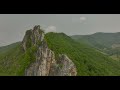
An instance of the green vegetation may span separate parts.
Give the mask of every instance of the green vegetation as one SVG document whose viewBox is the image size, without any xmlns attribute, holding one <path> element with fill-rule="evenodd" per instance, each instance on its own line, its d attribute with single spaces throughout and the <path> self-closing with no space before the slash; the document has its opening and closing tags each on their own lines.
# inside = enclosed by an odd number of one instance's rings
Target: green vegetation
<svg viewBox="0 0 120 90">
<path fill-rule="evenodd" d="M 0 54 L 3 54 L 11 50 L 16 47 L 16 46 L 20 44 L 20 42 L 18 42 L 5 46 L 0 47 Z"/>
<path fill-rule="evenodd" d="M 20 43 L 17 43 L 4 47 L 3 48 L 7 48 L 7 50 L 9 47 L 9 50 L 6 51 L 8 52 L 2 53 L 0 51 L 0 75 L 5 76 L 13 76 L 20 75 L 24 75 L 24 72 L 26 68 L 30 65 L 30 63 L 34 62 L 35 58 L 35 53 L 37 49 L 37 47 L 33 46 L 28 49 L 26 53 L 23 52 L 20 45 L 22 44 Z M 1 46 L 1 51 L 3 50 L 2 48 Z"/>
<path fill-rule="evenodd" d="M 88 45 L 84 43 L 85 41 L 81 39 L 83 41 L 78 42 L 74 40 L 70 37 L 63 33 L 54 33 L 50 32 L 52 33 L 47 33 L 45 36 L 45 41 L 47 42 L 48 46 L 51 50 L 55 52 L 56 60 L 58 59 L 58 55 L 61 54 L 66 54 L 75 64 L 77 68 L 78 76 L 116 76 L 120 75 L 120 61 L 118 60 L 114 60 L 107 55 L 100 51 L 95 49 Z M 35 61 L 35 55 L 37 50 L 37 46 L 32 46 L 30 36 L 31 33 L 28 31 L 27 33 L 26 31 L 27 43 L 27 50 L 25 53 L 21 47 L 21 42 L 18 42 L 7 46 L 1 47 L 0 48 L 0 75 L 5 76 L 20 76 L 24 75 L 25 70 L 31 63 Z M 39 41 L 37 42 L 38 46 L 42 43 Z M 59 67 L 62 68 L 62 66 L 60 63 Z"/>
<path fill-rule="evenodd" d="M 45 37 L 46 40 L 48 44 L 49 48 L 55 52 L 56 56 L 57 59 L 59 53 L 60 54 L 67 54 L 70 59 L 73 60 L 73 61 L 77 67 L 78 75 L 83 76 L 87 76 L 92 75 L 92 76 L 96 75 L 101 76 L 118 75 L 120 75 L 120 62 L 118 61 L 112 60 L 112 59 L 108 57 L 110 56 L 105 55 L 94 49 L 90 47 L 89 46 L 82 43 L 79 43 L 75 41 L 68 36 L 63 33 L 47 33 Z"/>
<path fill-rule="evenodd" d="M 78 42 L 83 42 L 93 47 L 94 48 L 95 48 L 101 51 L 106 53 L 111 56 L 116 55 L 116 56 L 120 56 L 120 33 L 119 32 L 117 33 L 104 33 L 98 32 L 100 33 L 96 33 L 91 35 L 79 35 L 71 36 L 72 38 Z M 118 58 L 119 59 L 120 61 L 120 58 Z"/>
</svg>

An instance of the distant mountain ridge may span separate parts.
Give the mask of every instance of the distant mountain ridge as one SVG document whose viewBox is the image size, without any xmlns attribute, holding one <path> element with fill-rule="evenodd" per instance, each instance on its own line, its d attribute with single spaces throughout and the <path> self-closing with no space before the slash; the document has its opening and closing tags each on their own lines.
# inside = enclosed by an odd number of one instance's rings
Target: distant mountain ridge
<svg viewBox="0 0 120 90">
<path fill-rule="evenodd" d="M 107 55 L 92 47 L 85 43 L 82 39 L 78 42 L 78 41 L 73 39 L 69 36 L 68 36 L 64 33 L 58 33 L 52 32 L 46 33 L 45 34 L 43 30 L 41 30 L 39 25 L 38 25 L 33 28 L 34 29 L 27 30 L 25 35 L 23 39 L 23 41 L 3 47 L 0 48 L 0 76 L 119 76 L 120 74 L 120 61 L 116 61 L 111 58 Z M 90 39 L 91 40 L 95 38 Z"/>
<path fill-rule="evenodd" d="M 81 41 L 89 45 L 94 47 L 107 53 L 110 55 L 113 55 L 119 52 L 120 52 L 118 49 L 116 52 L 116 48 L 117 50 L 120 46 L 120 32 L 113 33 L 109 33 L 100 32 L 96 33 L 89 35 L 77 35 L 71 36 L 73 39 L 79 42 L 81 42 Z"/>
</svg>

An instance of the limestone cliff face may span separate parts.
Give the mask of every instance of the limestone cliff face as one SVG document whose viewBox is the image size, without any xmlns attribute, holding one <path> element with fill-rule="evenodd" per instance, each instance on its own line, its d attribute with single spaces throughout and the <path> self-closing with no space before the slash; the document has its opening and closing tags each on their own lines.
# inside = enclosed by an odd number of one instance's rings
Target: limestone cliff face
<svg viewBox="0 0 120 90">
<path fill-rule="evenodd" d="M 59 56 L 58 60 L 56 60 L 55 64 L 52 66 L 51 67 L 49 75 L 52 76 L 76 76 L 77 74 L 76 68 L 74 64 L 67 56 L 68 55 L 62 54 L 60 55 Z"/>
<path fill-rule="evenodd" d="M 37 47 L 37 52 L 35 54 L 35 58 L 36 58 L 35 62 L 31 63 L 31 65 L 27 68 L 26 68 L 25 72 L 25 76 L 75 76 L 77 75 L 77 71 L 75 66 L 73 62 L 68 58 L 68 56 L 63 54 L 59 55 L 58 60 L 55 60 L 55 55 L 54 51 L 50 50 L 48 46 L 47 47 L 47 43 L 44 39 L 44 35 L 45 35 L 43 31 L 41 30 L 39 25 L 33 28 L 33 30 L 29 30 L 27 31 L 22 43 L 23 50 L 26 52 L 27 50 L 27 48 L 31 47 L 33 45 Z"/>
<path fill-rule="evenodd" d="M 27 31 L 26 32 L 26 33 L 22 42 L 22 45 L 25 52 L 29 47 L 34 46 L 38 46 L 40 42 L 42 42 L 44 38 L 44 32 L 41 30 L 39 25 L 38 25 L 34 27 L 32 31 L 32 29 Z"/>
</svg>

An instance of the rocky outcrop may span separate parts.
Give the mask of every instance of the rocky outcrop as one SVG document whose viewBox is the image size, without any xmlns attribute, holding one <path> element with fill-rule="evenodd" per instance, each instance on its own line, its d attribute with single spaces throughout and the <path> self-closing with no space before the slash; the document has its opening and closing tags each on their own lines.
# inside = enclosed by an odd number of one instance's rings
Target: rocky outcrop
<svg viewBox="0 0 120 90">
<path fill-rule="evenodd" d="M 54 66 L 51 67 L 49 75 L 52 76 L 76 76 L 77 75 L 77 71 L 75 66 L 73 62 L 66 56 L 68 55 L 62 54 L 61 56 L 60 54 L 58 60 L 55 61 L 57 61 Z"/>
<path fill-rule="evenodd" d="M 55 59 L 54 52 L 53 52 L 47 47 L 45 47 L 45 43 L 43 41 L 42 44 L 38 49 L 36 55 L 36 61 L 30 65 L 28 69 L 26 69 L 25 74 L 25 75 L 30 76 L 48 76 L 49 74 L 50 69 L 52 64 L 55 64 Z"/>
<path fill-rule="evenodd" d="M 27 31 L 22 43 L 22 46 L 25 52 L 27 51 L 27 48 L 29 48 L 33 45 L 37 47 L 37 50 L 35 54 L 35 58 L 36 58 L 35 62 L 31 63 L 31 64 L 25 71 L 25 76 L 75 76 L 77 75 L 77 71 L 75 66 L 73 62 L 69 59 L 67 55 L 63 54 L 59 55 L 58 60 L 55 60 L 55 53 L 50 49 L 49 48 L 47 45 L 47 43 L 44 39 L 44 35 L 45 35 L 43 31 L 41 30 L 39 25 L 33 28 L 33 30 L 29 30 Z"/>
<path fill-rule="evenodd" d="M 44 31 L 41 30 L 39 25 L 38 25 L 34 27 L 32 31 L 32 29 L 26 31 L 26 33 L 22 42 L 22 46 L 24 50 L 25 51 L 32 46 L 39 46 L 39 43 L 43 41 L 44 37 Z"/>
</svg>

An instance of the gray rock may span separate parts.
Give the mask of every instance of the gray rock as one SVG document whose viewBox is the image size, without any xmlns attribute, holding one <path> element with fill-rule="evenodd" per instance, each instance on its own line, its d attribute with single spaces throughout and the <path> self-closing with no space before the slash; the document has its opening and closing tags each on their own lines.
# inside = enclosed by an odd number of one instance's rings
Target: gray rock
<svg viewBox="0 0 120 90">
<path fill-rule="evenodd" d="M 43 31 L 42 32 L 39 25 L 36 26 L 32 29 L 34 30 L 29 30 L 27 31 L 25 36 L 22 42 L 22 46 L 25 52 L 28 50 L 26 49 L 32 46 L 33 45 L 38 47 L 36 48 L 38 48 L 36 53 L 35 54 L 36 58 L 35 62 L 31 63 L 28 68 L 26 68 L 25 72 L 25 76 L 75 76 L 77 75 L 77 71 L 75 66 L 73 62 L 69 59 L 67 55 L 63 54 L 59 55 L 58 60 L 55 60 L 55 53 L 51 50 L 49 48 L 45 40 L 44 39 L 44 35 L 45 35 Z"/>
<path fill-rule="evenodd" d="M 44 31 L 41 30 L 39 25 L 35 26 L 34 28 L 27 31 L 22 42 L 22 46 L 24 51 L 28 50 L 26 49 L 34 45 L 35 46 L 39 46 L 39 43 L 43 41 L 44 39 Z"/>
<path fill-rule="evenodd" d="M 73 62 L 71 62 L 73 61 L 69 59 L 67 55 L 63 54 L 61 55 L 59 55 L 59 59 L 57 60 L 55 61 L 57 61 L 53 67 L 52 67 L 50 72 L 50 76 L 76 76 L 77 75 L 77 71 L 75 66 Z"/>
</svg>

